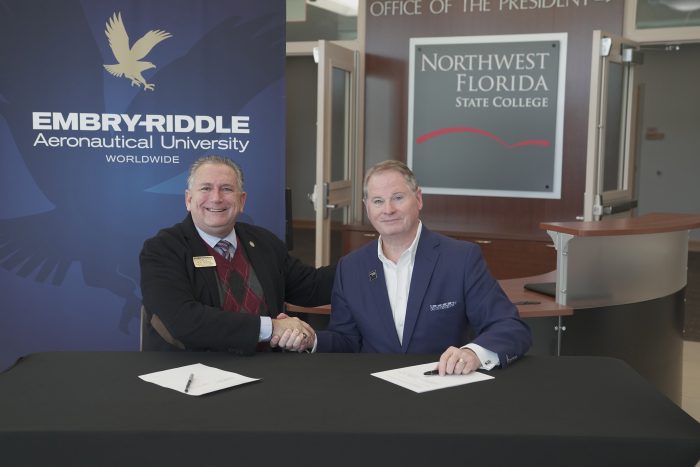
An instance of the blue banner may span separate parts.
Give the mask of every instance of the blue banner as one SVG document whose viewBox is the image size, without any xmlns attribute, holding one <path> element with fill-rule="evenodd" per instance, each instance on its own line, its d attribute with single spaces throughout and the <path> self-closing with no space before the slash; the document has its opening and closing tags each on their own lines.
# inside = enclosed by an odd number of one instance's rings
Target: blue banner
<svg viewBox="0 0 700 467">
<path fill-rule="evenodd" d="M 285 4 L 283 0 L 155 0 L 49 1 L 13 0 L 0 3 L 0 196 L 0 286 L 3 298 L 0 310 L 0 370 L 23 354 L 51 350 L 137 350 L 140 301 L 138 255 L 144 240 L 185 217 L 184 192 L 189 165 L 200 155 L 215 154 L 231 157 L 242 166 L 248 198 L 244 220 L 264 226 L 284 238 L 284 124 Z"/>
</svg>

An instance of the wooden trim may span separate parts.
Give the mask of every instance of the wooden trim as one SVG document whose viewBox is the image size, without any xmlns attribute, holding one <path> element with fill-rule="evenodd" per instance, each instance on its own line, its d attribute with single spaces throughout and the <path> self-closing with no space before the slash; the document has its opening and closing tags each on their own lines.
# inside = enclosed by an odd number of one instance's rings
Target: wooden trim
<svg viewBox="0 0 700 467">
<path fill-rule="evenodd" d="M 502 280 L 498 281 L 500 285 L 510 300 L 517 306 L 521 318 L 549 317 L 556 316 L 569 316 L 574 314 L 574 309 L 570 307 L 558 304 L 553 297 L 528 290 L 523 287 L 526 283 L 556 282 L 556 270 L 551 272 L 535 276 Z"/>
<path fill-rule="evenodd" d="M 573 308 L 557 304 L 553 297 L 541 294 L 524 289 L 524 284 L 528 283 L 545 282 L 552 282 L 556 280 L 556 273 L 554 271 L 541 275 L 514 279 L 502 280 L 499 283 L 510 300 L 517 305 L 520 318 L 527 318 L 561 316 L 569 316 L 574 314 Z M 331 306 L 327 305 L 316 307 L 303 307 L 290 304 L 286 304 L 287 311 L 301 313 L 306 313 L 327 315 L 331 315 Z"/>
<path fill-rule="evenodd" d="M 326 315 L 330 315 L 331 309 L 330 305 L 325 305 L 317 307 L 304 307 L 286 303 L 285 306 L 286 310 L 290 312 L 303 313 L 317 314 Z"/>
<path fill-rule="evenodd" d="M 576 236 L 614 236 L 663 233 L 700 228 L 700 215 L 692 214 L 658 213 L 651 213 L 638 217 L 615 219 L 605 218 L 600 221 L 566 222 L 540 223 L 540 229 L 569 234 Z"/>
</svg>

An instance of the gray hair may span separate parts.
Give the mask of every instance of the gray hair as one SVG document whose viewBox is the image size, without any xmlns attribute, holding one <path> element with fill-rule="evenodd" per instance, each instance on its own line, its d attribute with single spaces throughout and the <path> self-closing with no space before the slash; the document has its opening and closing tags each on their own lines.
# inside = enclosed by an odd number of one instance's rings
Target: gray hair
<svg viewBox="0 0 700 467">
<path fill-rule="evenodd" d="M 210 155 L 201 157 L 194 162 L 190 168 L 189 175 L 187 181 L 187 189 L 191 190 L 194 180 L 194 175 L 197 170 L 204 165 L 209 164 L 224 165 L 230 167 L 234 172 L 239 191 L 243 191 L 243 173 L 239 166 L 232 160 L 225 157 L 214 155 Z"/>
<path fill-rule="evenodd" d="M 367 200 L 367 186 L 370 179 L 375 174 L 388 171 L 395 171 L 402 175 L 410 189 L 415 193 L 418 189 L 418 182 L 414 174 L 406 164 L 397 160 L 386 160 L 376 164 L 369 169 L 364 177 L 363 188 L 363 198 Z"/>
</svg>

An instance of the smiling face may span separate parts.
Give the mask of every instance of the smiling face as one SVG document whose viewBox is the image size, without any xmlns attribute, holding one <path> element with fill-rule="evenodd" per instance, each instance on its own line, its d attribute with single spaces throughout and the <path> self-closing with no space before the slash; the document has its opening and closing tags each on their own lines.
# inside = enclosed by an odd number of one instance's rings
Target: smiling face
<svg viewBox="0 0 700 467">
<path fill-rule="evenodd" d="M 366 183 L 367 195 L 365 202 L 368 217 L 372 225 L 382 237 L 383 241 L 412 242 L 415 237 L 419 221 L 419 214 L 422 207 L 422 196 L 420 187 L 414 192 L 409 185 L 403 175 L 394 170 L 384 170 L 373 174 Z"/>
<path fill-rule="evenodd" d="M 193 173 L 191 186 L 186 190 L 185 197 L 187 210 L 191 213 L 195 225 L 208 234 L 221 238 L 229 234 L 233 229 L 237 215 L 243 211 L 247 194 L 241 191 L 234 170 L 223 164 L 207 163 L 202 165 Z"/>
</svg>

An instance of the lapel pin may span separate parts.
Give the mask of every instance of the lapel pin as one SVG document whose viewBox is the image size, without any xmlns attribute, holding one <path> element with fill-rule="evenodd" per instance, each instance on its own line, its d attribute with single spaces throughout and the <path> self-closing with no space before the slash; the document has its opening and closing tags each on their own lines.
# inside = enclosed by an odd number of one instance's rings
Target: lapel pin
<svg viewBox="0 0 700 467">
<path fill-rule="evenodd" d="M 253 241 L 249 241 L 249 245 L 254 248 L 255 247 L 255 243 Z"/>
<path fill-rule="evenodd" d="M 370 281 L 375 281 L 373 280 L 377 279 L 377 274 L 376 270 L 373 270 L 369 272 L 369 277 Z"/>
</svg>

